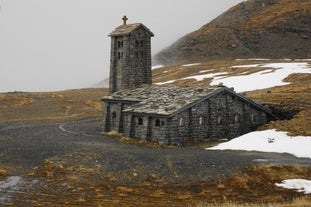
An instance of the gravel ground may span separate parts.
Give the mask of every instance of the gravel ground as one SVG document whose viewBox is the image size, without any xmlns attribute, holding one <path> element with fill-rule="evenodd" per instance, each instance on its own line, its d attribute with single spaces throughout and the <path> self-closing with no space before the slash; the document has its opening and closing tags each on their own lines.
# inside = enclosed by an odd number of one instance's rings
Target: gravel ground
<svg viewBox="0 0 311 207">
<path fill-rule="evenodd" d="M 287 154 L 264 153 L 254 152 L 232 151 L 211 151 L 200 149 L 182 149 L 178 148 L 172 149 L 160 149 L 142 145 L 123 143 L 117 138 L 109 136 L 100 135 L 101 129 L 101 123 L 100 119 L 90 119 L 73 122 L 49 125 L 35 126 L 13 126 L 7 123 L 0 125 L 0 165 L 7 166 L 15 166 L 17 175 L 28 171 L 33 168 L 42 164 L 44 160 L 54 157 L 65 157 L 69 154 L 76 153 L 97 153 L 96 159 L 87 161 L 103 164 L 106 173 L 111 172 L 115 173 L 132 170 L 137 171 L 141 170 L 141 173 L 155 173 L 163 176 L 163 178 L 172 179 L 178 175 L 178 179 L 187 182 L 213 179 L 227 175 L 238 170 L 244 166 L 259 163 L 290 164 L 294 164 L 306 166 L 311 166 L 311 159 L 299 159 Z"/>
<path fill-rule="evenodd" d="M 0 124 L 0 166 L 9 169 L 8 177 L 0 177 L 0 205 L 11 206 L 155 206 L 187 206 L 184 199 L 188 199 L 187 203 L 199 202 L 207 197 L 199 193 L 204 192 L 205 187 L 200 184 L 205 181 L 214 181 L 218 182 L 226 176 L 238 171 L 249 165 L 261 163 L 266 163 L 311 166 L 311 159 L 299 159 L 287 154 L 234 151 L 210 151 L 193 147 L 189 148 L 160 148 L 139 144 L 121 142 L 117 137 L 100 135 L 101 129 L 101 119 L 89 119 L 80 121 L 46 125 L 32 125 L 12 123 Z"/>
</svg>

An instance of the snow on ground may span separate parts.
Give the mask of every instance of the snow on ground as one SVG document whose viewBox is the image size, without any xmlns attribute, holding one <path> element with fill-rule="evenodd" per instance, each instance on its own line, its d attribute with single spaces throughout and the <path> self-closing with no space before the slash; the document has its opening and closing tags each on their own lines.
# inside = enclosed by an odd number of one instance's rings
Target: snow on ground
<svg viewBox="0 0 311 207">
<path fill-rule="evenodd" d="M 160 68 L 165 66 L 163 65 L 155 65 L 157 66 L 152 66 L 152 69 L 155 69 Z"/>
<path fill-rule="evenodd" d="M 267 88 L 289 84 L 282 81 L 292 73 L 311 73 L 311 69 L 307 62 L 291 62 L 289 63 L 272 63 L 253 65 L 248 65 L 234 66 L 231 68 L 248 67 L 276 68 L 275 72 L 262 71 L 255 73 L 247 75 L 227 77 L 216 78 L 212 81 L 211 85 L 217 85 L 221 82 L 228 87 L 234 87 L 235 91 L 239 92 L 248 91 Z"/>
<path fill-rule="evenodd" d="M 308 62 L 284 62 L 282 63 L 276 63 L 256 64 L 246 65 L 232 66 L 231 69 L 240 68 L 263 68 L 263 70 L 255 73 L 249 74 L 244 73 L 238 76 L 232 76 L 228 77 L 225 75 L 229 74 L 225 72 L 219 73 L 212 73 L 197 75 L 183 78 L 180 80 L 184 80 L 193 78 L 200 81 L 206 78 L 214 78 L 210 85 L 219 85 L 219 83 L 223 83 L 225 86 L 234 88 L 236 92 L 241 92 L 269 88 L 288 84 L 290 84 L 282 81 L 292 73 L 311 73 L 311 68 Z M 165 84 L 172 83 L 177 80 L 170 80 L 165 82 L 155 83 L 159 85 Z M 196 65 L 200 65 L 202 63 L 192 63 L 194 64 L 182 65 L 185 67 Z"/>
<path fill-rule="evenodd" d="M 311 194 L 311 180 L 297 179 L 290 179 L 286 180 L 282 181 L 283 182 L 279 184 L 277 183 L 275 184 L 276 186 L 281 187 L 288 189 L 294 189 L 298 191 L 296 192 L 304 192 L 304 194 Z"/>
<path fill-rule="evenodd" d="M 201 63 L 194 63 L 190 64 L 182 65 L 183 67 L 187 67 L 194 66 L 201 65 Z"/>
<path fill-rule="evenodd" d="M 175 80 L 171 80 L 169 81 L 156 83 L 154 84 L 161 85 L 166 84 L 170 84 L 174 82 L 175 82 Z"/>
<path fill-rule="evenodd" d="M 207 148 L 207 150 L 236 150 L 257 151 L 266 152 L 287 153 L 292 154 L 296 156 L 296 157 L 311 158 L 311 136 L 301 136 L 291 137 L 287 135 L 287 132 L 282 132 L 274 130 L 266 130 L 264 131 L 260 131 L 252 132 L 231 140 L 227 142 L 223 143 L 211 148 Z"/>
</svg>

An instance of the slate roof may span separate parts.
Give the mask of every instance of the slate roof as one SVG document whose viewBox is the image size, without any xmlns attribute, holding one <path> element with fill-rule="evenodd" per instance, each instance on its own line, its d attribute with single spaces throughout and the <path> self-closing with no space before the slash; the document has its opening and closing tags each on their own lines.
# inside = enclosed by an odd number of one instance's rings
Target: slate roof
<svg viewBox="0 0 311 207">
<path fill-rule="evenodd" d="M 130 112 L 143 113 L 163 115 L 169 115 L 190 104 L 194 102 L 203 98 L 219 89 L 220 88 L 198 87 L 180 87 L 172 85 L 148 85 L 141 88 L 137 88 L 132 90 L 124 90 L 113 93 L 111 96 L 104 97 L 102 100 L 127 101 L 134 102 L 138 102 L 122 111 L 126 112 Z"/>
<path fill-rule="evenodd" d="M 130 90 L 122 90 L 114 93 L 109 96 L 102 97 L 102 101 L 115 102 L 130 102 L 134 105 L 132 105 L 123 110 L 123 112 L 142 114 L 151 114 L 161 116 L 172 116 L 188 108 L 209 98 L 210 97 L 222 92 L 223 91 L 230 93 L 244 101 L 250 104 L 254 107 L 264 112 L 273 117 L 274 117 L 270 110 L 255 102 L 241 95 L 226 87 L 181 87 L 173 85 L 146 85 L 143 87 Z"/>
<path fill-rule="evenodd" d="M 154 34 L 144 25 L 140 23 L 133 23 L 135 24 L 130 24 L 122 25 L 118 27 L 108 35 L 111 36 L 124 36 L 129 34 L 140 27 L 144 28 L 145 30 L 149 32 L 151 36 L 154 36 Z"/>
</svg>

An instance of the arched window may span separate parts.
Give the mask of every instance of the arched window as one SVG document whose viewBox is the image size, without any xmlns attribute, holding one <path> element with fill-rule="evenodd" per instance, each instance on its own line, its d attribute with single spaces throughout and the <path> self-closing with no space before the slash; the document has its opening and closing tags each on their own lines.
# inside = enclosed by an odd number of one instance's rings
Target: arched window
<svg viewBox="0 0 311 207">
<path fill-rule="evenodd" d="M 202 115 L 199 119 L 199 125 L 202 125 L 203 123 L 203 119 Z"/>
<path fill-rule="evenodd" d="M 236 124 L 237 123 L 239 122 L 239 115 L 237 113 L 234 118 Z"/>
<path fill-rule="evenodd" d="M 121 46 L 121 41 L 118 41 L 118 48 L 122 47 Z"/>
<path fill-rule="evenodd" d="M 253 113 L 251 116 L 251 121 L 254 123 L 256 123 L 256 118 Z"/>
<path fill-rule="evenodd" d="M 155 125 L 156 127 L 160 127 L 161 122 L 159 121 L 161 120 L 157 119 L 155 121 Z"/>
<path fill-rule="evenodd" d="M 138 125 L 143 125 L 143 118 L 139 117 L 138 120 Z"/>
<path fill-rule="evenodd" d="M 184 125 L 184 121 L 183 118 L 180 118 L 179 121 L 179 126 L 183 126 Z"/>
<path fill-rule="evenodd" d="M 117 116 L 116 112 L 113 112 L 112 114 L 112 118 L 115 119 Z"/>
<path fill-rule="evenodd" d="M 221 124 L 222 120 L 221 116 L 218 116 L 217 120 L 217 124 Z"/>
</svg>

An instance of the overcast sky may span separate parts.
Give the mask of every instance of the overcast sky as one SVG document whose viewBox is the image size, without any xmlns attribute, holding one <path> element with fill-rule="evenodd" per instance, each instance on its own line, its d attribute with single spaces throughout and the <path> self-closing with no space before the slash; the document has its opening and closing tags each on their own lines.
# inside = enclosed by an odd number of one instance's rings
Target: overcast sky
<svg viewBox="0 0 311 207">
<path fill-rule="evenodd" d="M 171 0 L 121 0 L 115 1 L 93 0 L 0 0 L 0 92 L 13 91 L 51 91 L 67 89 L 89 87 L 109 76 L 109 63 L 110 39 L 107 35 L 116 27 L 122 24 L 121 16 L 128 15 L 128 23 L 143 23 L 156 35 L 152 40 L 152 49 L 153 55 L 168 46 L 182 36 L 199 28 L 242 0 L 193 0 L 189 1 Z"/>
</svg>

